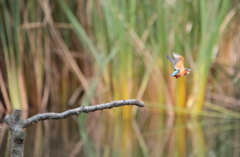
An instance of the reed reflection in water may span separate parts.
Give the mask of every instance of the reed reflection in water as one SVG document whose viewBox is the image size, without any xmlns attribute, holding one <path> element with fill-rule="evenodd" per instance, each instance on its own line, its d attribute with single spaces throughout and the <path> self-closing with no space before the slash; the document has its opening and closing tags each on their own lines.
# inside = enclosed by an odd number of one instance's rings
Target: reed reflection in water
<svg viewBox="0 0 240 157">
<path fill-rule="evenodd" d="M 25 156 L 40 156 L 49 157 L 54 156 L 63 157 L 67 156 L 106 157 L 157 157 L 190 156 L 188 157 L 197 156 L 238 157 L 240 153 L 240 125 L 238 119 L 222 118 L 216 118 L 202 117 L 197 119 L 183 116 L 173 117 L 167 117 L 160 111 L 150 114 L 144 111 L 140 112 L 134 120 L 126 120 L 122 117 L 114 117 L 110 115 L 108 111 L 91 113 L 86 114 L 87 121 L 78 129 L 77 117 L 69 118 L 62 121 L 49 121 L 41 122 L 27 128 L 27 136 L 25 144 Z M 7 131 L 1 128 L 1 154 L 6 154 L 3 156 L 9 156 L 8 151 Z M 67 125 L 65 130 L 61 129 L 64 121 Z"/>
</svg>

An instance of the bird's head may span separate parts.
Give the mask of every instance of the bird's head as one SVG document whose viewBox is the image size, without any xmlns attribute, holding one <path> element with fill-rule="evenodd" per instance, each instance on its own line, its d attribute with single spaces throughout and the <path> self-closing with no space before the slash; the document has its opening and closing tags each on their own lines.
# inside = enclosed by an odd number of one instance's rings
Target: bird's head
<svg viewBox="0 0 240 157">
<path fill-rule="evenodd" d="M 186 75 L 190 74 L 191 70 L 191 69 L 186 68 L 184 69 L 188 72 L 187 73 Z"/>
</svg>

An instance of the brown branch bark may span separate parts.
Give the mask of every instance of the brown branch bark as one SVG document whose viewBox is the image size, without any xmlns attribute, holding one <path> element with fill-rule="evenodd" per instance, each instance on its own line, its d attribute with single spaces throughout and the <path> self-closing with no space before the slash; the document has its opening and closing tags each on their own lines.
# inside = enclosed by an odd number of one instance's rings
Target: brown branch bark
<svg viewBox="0 0 240 157">
<path fill-rule="evenodd" d="M 21 110 L 17 109 L 10 115 L 5 116 L 4 121 L 9 127 L 10 133 L 11 133 L 10 146 L 10 151 L 11 157 L 23 157 L 24 147 L 24 143 L 26 135 L 23 129 L 39 121 L 54 119 L 61 119 L 69 117 L 74 115 L 78 115 L 80 113 L 85 113 L 92 112 L 100 110 L 109 109 L 114 107 L 118 107 L 128 105 L 135 105 L 139 107 L 144 107 L 144 103 L 140 101 L 133 99 L 129 99 L 131 100 L 123 100 L 92 106 L 84 106 L 74 109 L 69 110 L 61 113 L 46 113 L 38 114 L 27 119 L 28 120 L 23 120 L 21 114 Z"/>
</svg>

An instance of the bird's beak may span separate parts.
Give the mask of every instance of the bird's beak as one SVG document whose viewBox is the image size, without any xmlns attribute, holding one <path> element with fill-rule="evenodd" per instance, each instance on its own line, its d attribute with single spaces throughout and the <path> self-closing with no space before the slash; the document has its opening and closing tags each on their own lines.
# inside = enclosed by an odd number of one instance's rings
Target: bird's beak
<svg viewBox="0 0 240 157">
<path fill-rule="evenodd" d="M 184 69 L 190 72 L 192 70 L 190 69 L 186 68 Z"/>
</svg>

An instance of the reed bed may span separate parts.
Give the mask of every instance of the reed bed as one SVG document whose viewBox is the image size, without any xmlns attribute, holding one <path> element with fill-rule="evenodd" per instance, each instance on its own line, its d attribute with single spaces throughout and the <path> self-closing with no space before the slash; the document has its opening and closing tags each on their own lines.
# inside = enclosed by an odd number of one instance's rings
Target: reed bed
<svg viewBox="0 0 240 157">
<path fill-rule="evenodd" d="M 35 113 L 48 111 L 59 112 L 82 105 L 90 105 L 117 100 L 134 98 L 146 102 L 146 107 L 142 111 L 131 107 L 127 107 L 106 111 L 102 116 L 105 127 L 114 127 L 110 130 L 114 132 L 114 140 L 106 136 L 110 131 L 105 132 L 105 141 L 111 141 L 114 146 L 119 146 L 119 140 L 123 149 L 121 156 L 135 153 L 128 148 L 139 142 L 142 153 L 146 156 L 151 156 L 149 148 L 152 144 L 150 139 L 144 138 L 140 132 L 135 142 L 128 141 L 133 131 L 137 131 L 138 124 L 129 130 L 127 126 L 132 125 L 128 120 L 137 119 L 137 124 L 143 119 L 151 123 L 148 129 L 157 122 L 162 126 L 169 126 L 173 115 L 195 115 L 214 117 L 232 117 L 239 118 L 238 108 L 239 96 L 239 34 L 238 24 L 239 6 L 236 0 L 198 0 L 194 1 L 156 0 L 147 1 L 125 0 L 118 1 L 110 0 L 81 0 L 77 1 L 69 0 L 48 1 L 2 0 L 0 4 L 0 22 L 1 47 L 0 54 L 1 60 L 0 83 L 1 87 L 0 102 L 5 107 L 0 109 L 10 112 L 14 109 L 19 108 L 25 111 L 25 117 Z M 55 124 L 48 122 L 38 125 L 35 141 L 40 141 L 43 137 L 43 132 L 48 133 L 51 126 L 56 130 L 61 129 L 59 133 L 63 136 L 66 143 L 71 139 L 71 132 L 68 128 L 78 128 L 81 138 L 86 145 L 84 150 L 90 156 L 95 156 L 96 146 L 91 142 L 92 135 L 89 131 L 92 126 L 85 127 L 87 122 L 101 115 L 92 116 L 80 115 L 78 119 L 78 126 L 69 123 L 69 119 Z M 173 65 L 166 59 L 166 55 L 175 52 L 185 56 L 185 66 L 193 70 L 191 74 L 177 80 L 171 76 Z M 185 131 L 182 130 L 170 137 L 179 137 L 177 144 L 182 147 L 178 152 L 184 157 L 187 153 Z M 201 137 L 201 147 L 199 151 L 205 150 L 204 146 L 205 142 L 201 128 L 196 123 L 200 137 L 193 137 L 197 141 Z M 36 155 L 41 156 L 40 148 L 44 147 L 43 142 L 35 145 L 33 149 Z M 166 135 L 158 135 L 157 141 Z M 156 113 L 160 116 L 147 116 Z M 125 133 L 122 138 L 120 129 Z M 176 124 L 182 124 L 182 121 L 176 121 Z M 115 117 L 109 120 L 106 116 Z M 169 145 L 169 150 L 175 149 Z M 44 137 L 51 137 L 47 133 Z M 164 152 L 165 146 L 160 149 Z"/>
<path fill-rule="evenodd" d="M 4 59 L 2 63 L 1 76 L 6 80 L 2 88 L 3 102 L 8 110 L 15 108 L 27 109 L 31 107 L 38 111 L 45 111 L 47 106 L 52 107 L 56 104 L 66 108 L 66 103 L 72 105 L 86 102 L 87 104 L 122 99 L 137 98 L 167 106 L 171 110 L 174 106 L 191 109 L 198 114 L 203 109 L 208 86 L 215 83 L 207 80 L 214 79 L 216 84 L 222 78 L 214 78 L 213 74 L 219 74 L 223 79 L 226 75 L 221 73 L 214 67 L 215 63 L 224 68 L 221 61 L 221 56 L 235 56 L 234 52 L 225 47 L 234 47 L 235 35 L 230 33 L 237 30 L 234 18 L 238 12 L 237 8 L 233 6 L 231 1 L 196 1 L 192 2 L 186 1 L 153 1 L 138 3 L 134 0 L 117 2 L 108 0 L 94 2 L 90 1 L 66 1 L 61 0 L 54 2 L 48 1 L 38 2 L 18 1 L 18 3 L 1 1 L 1 17 L 2 21 L 1 30 L 2 55 Z M 189 76 L 176 80 L 170 77 L 173 70 L 171 63 L 166 58 L 166 54 L 170 54 L 174 51 L 185 56 L 185 66 L 193 70 Z M 127 119 L 136 112 L 131 108 L 125 108 L 123 113 Z M 224 37 L 230 38 L 228 42 L 223 44 Z M 211 68 L 218 72 L 211 73 Z M 220 85 L 218 90 L 223 89 Z"/>
</svg>

